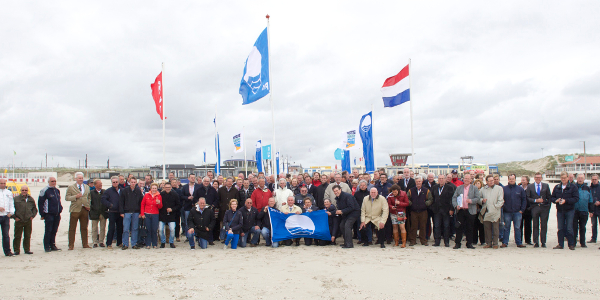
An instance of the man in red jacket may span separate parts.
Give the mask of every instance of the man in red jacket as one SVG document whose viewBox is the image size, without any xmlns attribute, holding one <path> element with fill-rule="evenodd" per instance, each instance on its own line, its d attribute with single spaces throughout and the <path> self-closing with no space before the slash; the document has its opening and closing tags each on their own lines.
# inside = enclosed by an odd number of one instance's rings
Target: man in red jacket
<svg viewBox="0 0 600 300">
<path fill-rule="evenodd" d="M 266 206 L 268 205 L 268 200 L 272 197 L 272 193 L 265 185 L 265 178 L 261 177 L 258 181 L 258 186 L 253 192 L 251 196 L 252 202 L 252 206 L 256 208 L 256 209 L 260 211 L 261 210 Z"/>
</svg>

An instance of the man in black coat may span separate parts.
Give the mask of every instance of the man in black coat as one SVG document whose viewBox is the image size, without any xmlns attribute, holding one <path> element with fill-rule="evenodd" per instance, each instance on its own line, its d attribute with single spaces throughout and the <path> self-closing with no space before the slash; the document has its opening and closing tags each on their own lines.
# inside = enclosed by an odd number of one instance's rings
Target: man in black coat
<svg viewBox="0 0 600 300">
<path fill-rule="evenodd" d="M 233 177 L 228 177 L 223 186 L 219 189 L 217 194 L 218 196 L 218 206 L 219 210 L 216 222 L 217 222 L 213 233 L 214 235 L 214 240 L 220 240 L 220 233 L 221 223 L 223 219 L 225 213 L 229 208 L 229 203 L 231 199 L 237 199 L 239 204 L 239 192 L 233 185 Z M 223 241 L 224 243 L 224 236 Z"/>
<path fill-rule="evenodd" d="M 360 208 L 355 198 L 351 194 L 347 193 L 341 191 L 341 187 L 339 185 L 335 185 L 332 189 L 336 198 L 337 209 L 336 214 L 341 216 L 342 218 L 340 226 L 344 239 L 344 243 L 341 248 L 353 248 L 352 233 L 352 229 L 357 219 L 360 218 Z"/>
<path fill-rule="evenodd" d="M 191 249 L 191 250 L 195 250 L 195 245 L 194 241 L 197 237 L 199 245 L 202 249 L 206 249 L 208 245 L 208 239 L 213 237 L 212 232 L 216 222 L 214 211 L 208 206 L 207 206 L 204 198 L 199 198 L 197 205 L 193 207 L 189 214 L 187 222 L 189 227 L 190 227 L 186 233 Z"/>
<path fill-rule="evenodd" d="M 181 199 L 183 204 L 181 208 L 181 213 L 180 211 L 181 219 L 181 223 L 182 231 L 185 232 L 188 230 L 187 221 L 190 211 L 194 205 L 194 204 L 199 199 L 196 196 L 197 191 L 200 187 L 196 183 L 196 176 L 193 174 L 189 174 L 188 178 L 189 182 L 188 184 L 182 186 L 181 190 L 183 198 Z"/>
<path fill-rule="evenodd" d="M 527 200 L 531 208 L 531 213 L 533 220 L 533 234 L 534 248 L 540 247 L 539 243 L 541 241 L 542 247 L 546 248 L 547 225 L 551 206 L 550 199 L 552 195 L 548 184 L 541 182 L 542 178 L 542 174 L 538 172 L 534 177 L 535 182 L 527 186 L 526 193 Z M 541 232 L 539 231 L 541 226 Z"/>
<path fill-rule="evenodd" d="M 316 189 L 316 195 L 314 195 L 314 196 L 317 206 L 320 210 L 325 208 L 324 201 L 324 196 L 328 186 L 330 184 L 329 182 L 328 175 L 323 174 L 321 177 L 321 185 L 319 185 Z"/>
<path fill-rule="evenodd" d="M 245 206 L 239 209 L 240 213 L 242 213 L 243 221 L 242 232 L 240 235 L 239 246 L 246 247 L 248 239 L 250 239 L 250 247 L 255 247 L 258 243 L 258 239 L 260 235 L 261 230 L 257 220 L 258 214 L 258 210 L 252 206 L 252 199 L 249 198 L 245 200 Z M 247 182 L 247 180 L 244 181 Z"/>
<path fill-rule="evenodd" d="M 254 190 L 254 188 L 250 186 L 250 183 L 248 179 L 244 179 L 243 182 L 241 189 L 239 189 L 239 200 L 240 202 L 244 202 L 248 199 L 252 197 L 251 196 Z"/>
<path fill-rule="evenodd" d="M 449 247 L 450 233 L 451 233 L 450 224 L 450 213 L 454 212 L 452 201 L 454 190 L 452 186 L 446 183 L 446 176 L 442 174 L 438 176 L 438 183 L 433 186 L 430 190 L 433 197 L 433 202 L 430 207 L 434 215 L 434 239 L 435 241 L 434 246 L 440 246 L 443 231 L 443 238 L 445 247 Z"/>
<path fill-rule="evenodd" d="M 178 193 L 173 190 L 170 183 L 165 183 L 163 190 L 160 194 L 162 198 L 162 208 L 159 209 L 159 230 L 161 241 L 161 248 L 163 248 L 166 242 L 165 229 L 165 225 L 169 225 L 169 244 L 171 248 L 175 248 L 174 242 L 175 232 L 175 224 L 178 217 L 176 213 L 180 208 L 180 197 Z"/>
</svg>

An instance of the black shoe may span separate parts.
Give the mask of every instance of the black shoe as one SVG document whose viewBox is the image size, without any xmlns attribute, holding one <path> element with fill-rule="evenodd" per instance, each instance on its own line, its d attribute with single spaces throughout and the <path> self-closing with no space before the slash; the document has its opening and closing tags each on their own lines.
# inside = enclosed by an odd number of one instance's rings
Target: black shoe
<svg viewBox="0 0 600 300">
<path fill-rule="evenodd" d="M 341 248 L 345 249 L 352 248 L 354 247 L 350 247 L 343 245 Z"/>
<path fill-rule="evenodd" d="M 127 250 L 128 248 L 128 246 L 124 246 L 123 245 L 122 250 Z"/>
<path fill-rule="evenodd" d="M 173 244 L 175 243 L 170 243 L 170 248 L 175 248 L 177 247 Z"/>
<path fill-rule="evenodd" d="M 391 244 L 392 240 L 390 239 L 389 238 L 386 242 L 388 245 Z"/>
<path fill-rule="evenodd" d="M 49 248 L 46 248 L 45 251 L 46 252 L 50 252 L 53 251 Z"/>
<path fill-rule="evenodd" d="M 214 242 L 209 242 L 209 245 L 214 246 L 215 245 Z"/>
<path fill-rule="evenodd" d="M 439 247 L 440 245 L 440 243 L 434 243 L 433 246 L 435 247 Z"/>
<path fill-rule="evenodd" d="M 453 249 L 460 249 L 461 247 L 461 245 L 458 245 L 458 244 L 454 246 Z"/>
<path fill-rule="evenodd" d="M 547 248 L 546 245 L 547 244 L 542 243 L 541 247 L 543 248 Z"/>
<path fill-rule="evenodd" d="M 386 247 L 383 243 L 382 245 L 381 243 L 380 248 L 386 248 Z"/>
<path fill-rule="evenodd" d="M 526 242 L 526 244 L 532 246 L 530 245 L 534 245 L 530 242 Z"/>
<path fill-rule="evenodd" d="M 25 251 L 24 253 L 30 255 L 34 253 L 30 251 Z"/>
<path fill-rule="evenodd" d="M 448 244 L 443 245 L 446 247 L 450 247 L 450 245 Z"/>
<path fill-rule="evenodd" d="M 358 241 L 357 244 L 362 244 L 363 242 L 362 241 Z"/>
<path fill-rule="evenodd" d="M 191 250 L 195 250 L 195 246 L 191 246 Z"/>
<path fill-rule="evenodd" d="M 369 244 L 368 243 L 364 243 L 364 244 L 361 245 L 363 246 L 369 246 Z"/>
<path fill-rule="evenodd" d="M 470 249 L 474 249 L 476 248 L 472 245 L 467 245 L 467 248 Z"/>
<path fill-rule="evenodd" d="M 21 254 L 20 253 L 20 252 L 15 251 L 15 252 L 12 254 L 16 256 Z"/>
<path fill-rule="evenodd" d="M 61 249 L 56 247 L 57 246 L 53 245 L 51 247 L 51 251 L 61 251 Z"/>
<path fill-rule="evenodd" d="M 16 255 L 11 252 L 10 252 L 6 254 L 5 255 L 5 256 L 10 257 L 15 256 L 13 255 Z"/>
<path fill-rule="evenodd" d="M 160 249 L 161 248 L 165 248 L 165 243 L 161 243 Z"/>
<path fill-rule="evenodd" d="M 537 243 L 535 243 L 534 248 L 539 248 L 539 244 Z"/>
<path fill-rule="evenodd" d="M 596 240 L 591 240 L 589 241 L 587 242 L 589 243 L 596 243 Z"/>
<path fill-rule="evenodd" d="M 583 244 L 581 244 L 580 247 L 583 248 L 587 248 L 587 245 Z"/>
</svg>

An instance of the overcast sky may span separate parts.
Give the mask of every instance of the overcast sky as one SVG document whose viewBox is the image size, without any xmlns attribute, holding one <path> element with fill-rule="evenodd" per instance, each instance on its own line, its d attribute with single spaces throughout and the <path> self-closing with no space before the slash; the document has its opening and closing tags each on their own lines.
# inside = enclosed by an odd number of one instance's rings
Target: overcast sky
<svg viewBox="0 0 600 300">
<path fill-rule="evenodd" d="M 272 142 L 271 112 L 268 97 L 244 107 L 238 91 L 245 61 L 258 35 L 266 26 L 265 14 L 271 14 L 271 82 L 274 105 L 277 149 L 303 165 L 336 165 L 333 154 L 344 131 L 357 127 L 361 116 L 373 108 L 373 127 L 377 165 L 389 163 L 389 153 L 410 153 L 410 104 L 384 109 L 380 89 L 385 79 L 398 73 L 411 60 L 415 163 L 456 163 L 462 155 L 473 155 L 476 162 L 491 163 L 537 158 L 549 154 L 581 152 L 584 139 L 589 153 L 599 153 L 600 69 L 600 1 L 512 1 L 492 2 L 470 1 L 343 1 L 186 1 L 3 1 L 0 17 L 0 100 L 3 137 L 0 149 L 0 166 L 11 164 L 14 149 L 16 165 L 39 166 L 47 151 L 50 163 L 73 166 L 88 153 L 91 165 L 104 165 L 110 155 L 111 165 L 130 166 L 162 164 L 162 123 L 155 110 L 150 87 L 165 61 L 164 83 L 167 163 L 202 163 L 202 150 L 207 149 L 209 162 L 215 162 L 213 117 L 218 109 L 222 160 L 234 157 L 232 136 L 244 128 L 249 159 L 253 157 L 255 141 Z M 351 158 L 361 156 L 359 136 Z"/>
</svg>

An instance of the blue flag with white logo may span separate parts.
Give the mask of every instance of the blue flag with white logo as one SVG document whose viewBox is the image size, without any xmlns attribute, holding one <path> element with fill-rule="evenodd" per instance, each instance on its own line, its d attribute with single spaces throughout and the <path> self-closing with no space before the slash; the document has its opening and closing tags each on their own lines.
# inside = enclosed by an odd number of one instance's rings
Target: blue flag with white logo
<svg viewBox="0 0 600 300">
<path fill-rule="evenodd" d="M 271 159 L 271 145 L 267 145 L 262 147 L 262 159 L 266 160 Z"/>
<path fill-rule="evenodd" d="M 328 216 L 325 210 L 314 211 L 309 213 L 297 214 L 285 214 L 272 208 L 269 208 L 269 216 L 271 221 L 272 231 L 272 242 L 277 242 L 297 238 L 311 238 L 323 240 L 331 240 L 331 237 L 329 229 Z"/>
<path fill-rule="evenodd" d="M 246 61 L 240 85 L 239 92 L 243 98 L 243 105 L 249 104 L 254 102 L 269 94 L 270 90 L 269 81 L 269 65 L 268 42 L 268 37 L 267 28 L 265 28 L 256 41 L 249 54 Z"/>
<path fill-rule="evenodd" d="M 372 111 L 367 114 L 363 115 L 360 122 L 359 129 L 360 134 L 363 144 L 363 156 L 365 160 L 365 164 L 366 172 L 370 174 L 374 172 L 375 168 L 374 161 L 373 145 L 372 124 Z"/>
</svg>

